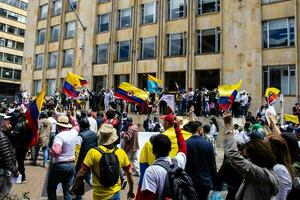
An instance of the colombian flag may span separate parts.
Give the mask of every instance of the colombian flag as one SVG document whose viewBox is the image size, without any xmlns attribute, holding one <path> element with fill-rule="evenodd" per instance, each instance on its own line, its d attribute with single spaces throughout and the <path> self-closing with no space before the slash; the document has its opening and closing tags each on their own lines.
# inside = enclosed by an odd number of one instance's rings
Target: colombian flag
<svg viewBox="0 0 300 200">
<path fill-rule="evenodd" d="M 63 91 L 64 93 L 73 98 L 74 98 L 78 97 L 79 93 L 77 90 L 78 87 L 83 86 L 87 84 L 87 81 L 83 78 L 80 76 L 76 74 L 74 74 L 70 72 L 68 72 L 66 80 L 64 84 Z"/>
<path fill-rule="evenodd" d="M 136 200 L 142 200 L 140 196 L 141 194 L 140 192 L 144 175 L 145 172 L 148 167 L 154 163 L 156 159 L 152 151 L 152 145 L 150 141 L 148 140 L 143 147 L 140 154 L 140 177 L 137 194 L 136 196 Z M 178 152 L 177 138 L 176 135 L 175 130 L 173 127 L 168 129 L 165 132 L 161 133 L 167 136 L 168 136 L 171 142 L 171 149 L 170 154 L 169 154 L 171 158 L 174 158 Z M 192 134 L 184 130 L 181 130 L 182 133 L 185 140 L 189 139 L 192 135 Z"/>
<path fill-rule="evenodd" d="M 231 108 L 234 101 L 242 85 L 242 80 L 240 80 L 238 84 L 234 85 L 221 85 L 218 87 L 219 93 L 219 98 L 220 96 L 219 103 L 219 108 L 222 110 L 227 110 Z"/>
<path fill-rule="evenodd" d="M 40 114 L 46 92 L 46 86 L 39 94 L 36 98 L 30 105 L 28 110 L 26 111 L 25 116 L 27 123 L 31 130 L 32 130 L 33 136 L 32 140 L 29 146 L 29 148 L 30 148 L 36 145 L 38 141 L 39 136 L 38 129 L 38 124 L 39 114 Z"/>
<path fill-rule="evenodd" d="M 269 105 L 273 105 L 278 100 L 280 92 L 280 90 L 276 88 L 272 87 L 268 88 L 267 88 L 265 93 L 265 97 L 267 102 Z"/>
<path fill-rule="evenodd" d="M 149 98 L 149 94 L 143 90 L 140 89 L 135 87 L 132 85 L 126 82 L 124 82 L 119 85 L 119 86 L 115 91 L 114 95 L 119 98 L 133 103 L 142 104 Z"/>
<path fill-rule="evenodd" d="M 161 86 L 162 82 L 161 80 L 154 77 L 150 75 L 148 75 L 148 79 L 147 84 L 148 92 L 153 93 L 159 93 L 159 86 Z"/>
</svg>

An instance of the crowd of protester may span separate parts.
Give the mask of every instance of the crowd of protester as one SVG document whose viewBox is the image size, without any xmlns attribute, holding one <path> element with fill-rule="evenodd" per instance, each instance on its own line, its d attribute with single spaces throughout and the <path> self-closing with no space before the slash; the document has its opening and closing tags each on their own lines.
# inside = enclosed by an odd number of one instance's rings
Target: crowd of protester
<svg viewBox="0 0 300 200">
<path fill-rule="evenodd" d="M 1 102 L 0 117 L 1 121 L 0 142 L 0 199 L 11 190 L 12 185 L 11 178 L 21 177 L 21 183 L 25 184 L 27 179 L 24 164 L 27 155 L 32 160 L 31 165 L 46 167 L 50 170 L 47 181 L 47 188 L 48 200 L 56 199 L 56 191 L 58 184 L 62 184 L 64 199 L 82 199 L 84 194 L 84 182 L 92 186 L 93 192 L 93 199 L 117 200 L 121 198 L 121 190 L 128 186 L 128 198 L 140 200 L 169 199 L 195 199 L 222 198 L 220 191 L 227 191 L 226 199 L 255 199 L 259 200 L 274 199 L 278 200 L 289 199 L 299 199 L 300 193 L 300 125 L 287 122 L 280 127 L 272 110 L 264 106 L 254 115 L 248 111 L 251 99 L 244 90 L 240 94 L 240 100 L 235 102 L 239 108 L 237 113 L 232 108 L 232 113 L 221 113 L 225 126 L 221 130 L 216 118 L 212 116 L 209 124 L 204 124 L 197 118 L 184 118 L 170 114 L 159 117 L 159 115 L 148 115 L 142 126 L 146 132 L 156 132 L 144 146 L 140 146 L 138 141 L 139 129 L 131 116 L 127 113 L 113 96 L 112 90 L 104 90 L 103 107 L 99 106 L 98 98 L 93 98 L 93 92 L 82 91 L 80 101 L 69 102 L 64 100 L 61 93 L 57 90 L 57 96 L 48 100 L 45 104 L 39 116 L 39 141 L 33 148 L 27 148 L 31 142 L 32 131 L 28 127 L 24 114 L 31 100 L 23 90 L 17 103 L 11 105 L 4 101 Z M 179 102 L 179 113 L 183 114 L 193 107 L 195 115 L 220 115 L 216 109 L 217 90 L 210 92 L 206 90 L 194 91 L 190 90 L 186 92 L 182 91 L 177 98 Z M 221 133 L 224 139 L 224 158 L 222 164 L 218 171 L 216 163 L 217 149 L 216 143 Z M 140 165 L 137 151 L 141 148 L 142 153 L 147 151 L 147 156 L 156 160 L 145 167 Z M 233 116 L 245 116 L 245 124 L 233 124 Z M 133 175 L 140 178 L 138 190 L 134 192 L 134 183 Z M 294 114 L 299 116 L 300 109 L 297 103 L 293 109 Z M 174 184 L 179 177 L 186 186 Z M 44 158 L 40 164 L 38 158 L 41 149 Z M 214 102 L 216 106 L 208 106 Z M 89 100 L 89 107 L 85 104 Z"/>
</svg>

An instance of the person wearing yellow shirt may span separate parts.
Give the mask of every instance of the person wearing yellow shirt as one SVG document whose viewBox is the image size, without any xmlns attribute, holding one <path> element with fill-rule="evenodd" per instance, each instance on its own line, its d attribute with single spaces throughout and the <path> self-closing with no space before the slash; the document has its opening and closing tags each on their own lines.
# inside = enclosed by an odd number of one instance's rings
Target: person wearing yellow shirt
<svg viewBox="0 0 300 200">
<path fill-rule="evenodd" d="M 116 129 L 110 124 L 103 124 L 99 130 L 100 134 L 100 138 L 98 150 L 95 147 L 89 150 L 84 160 L 81 168 L 77 175 L 73 186 L 71 190 L 74 193 L 80 184 L 81 184 L 89 170 L 92 170 L 93 177 L 92 181 L 93 193 L 93 199 L 109 200 L 120 200 L 121 182 L 120 176 L 118 179 L 117 183 L 109 187 L 105 187 L 101 182 L 100 177 L 101 177 L 100 164 L 102 156 L 103 156 L 101 152 L 111 153 L 115 154 L 118 160 L 120 170 L 123 169 L 126 175 L 129 184 L 129 188 L 128 197 L 133 199 L 135 195 L 133 191 L 133 179 L 130 162 L 128 157 L 125 151 L 121 149 L 116 147 L 116 142 L 118 138 Z"/>
</svg>

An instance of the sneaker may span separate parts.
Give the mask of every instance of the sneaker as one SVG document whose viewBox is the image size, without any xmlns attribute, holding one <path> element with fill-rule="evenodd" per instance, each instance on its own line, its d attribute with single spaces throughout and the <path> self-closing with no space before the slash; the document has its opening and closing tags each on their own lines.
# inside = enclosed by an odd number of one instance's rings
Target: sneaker
<svg viewBox="0 0 300 200">
<path fill-rule="evenodd" d="M 124 179 L 121 184 L 121 190 L 124 190 L 125 189 L 127 184 L 127 180 Z"/>
</svg>

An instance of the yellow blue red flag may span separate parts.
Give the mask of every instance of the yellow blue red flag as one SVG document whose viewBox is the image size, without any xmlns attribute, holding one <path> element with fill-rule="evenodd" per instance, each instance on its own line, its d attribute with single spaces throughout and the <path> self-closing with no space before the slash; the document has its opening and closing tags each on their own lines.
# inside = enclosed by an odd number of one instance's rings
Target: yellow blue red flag
<svg viewBox="0 0 300 200">
<path fill-rule="evenodd" d="M 32 132 L 32 139 L 30 144 L 29 145 L 30 148 L 36 145 L 38 141 L 39 136 L 38 129 L 38 123 L 39 115 L 41 111 L 43 103 L 44 103 L 44 99 L 46 92 L 46 86 L 39 94 L 36 98 L 30 105 L 28 110 L 26 111 L 25 116 L 28 126 L 31 128 Z"/>
<path fill-rule="evenodd" d="M 126 82 L 122 82 L 119 86 L 115 91 L 114 95 L 119 98 L 125 100 L 129 102 L 137 103 L 138 104 L 142 104 L 149 98 L 149 94 L 145 91 L 135 87 L 132 85 Z"/>
<path fill-rule="evenodd" d="M 267 88 L 265 92 L 265 96 L 266 100 L 269 105 L 273 105 L 279 98 L 280 94 L 280 90 L 279 89 L 272 87 L 268 87 L 270 88 Z"/>
<path fill-rule="evenodd" d="M 226 110 L 230 109 L 242 85 L 242 80 L 240 80 L 238 84 L 234 85 L 221 85 L 218 87 L 219 95 L 219 108 L 222 110 Z"/>
<path fill-rule="evenodd" d="M 78 88 L 87 84 L 87 81 L 85 79 L 78 75 L 70 72 L 68 72 L 66 80 L 64 84 L 64 85 L 63 89 L 64 93 L 73 98 L 74 98 L 78 97 L 79 93 Z"/>
</svg>

